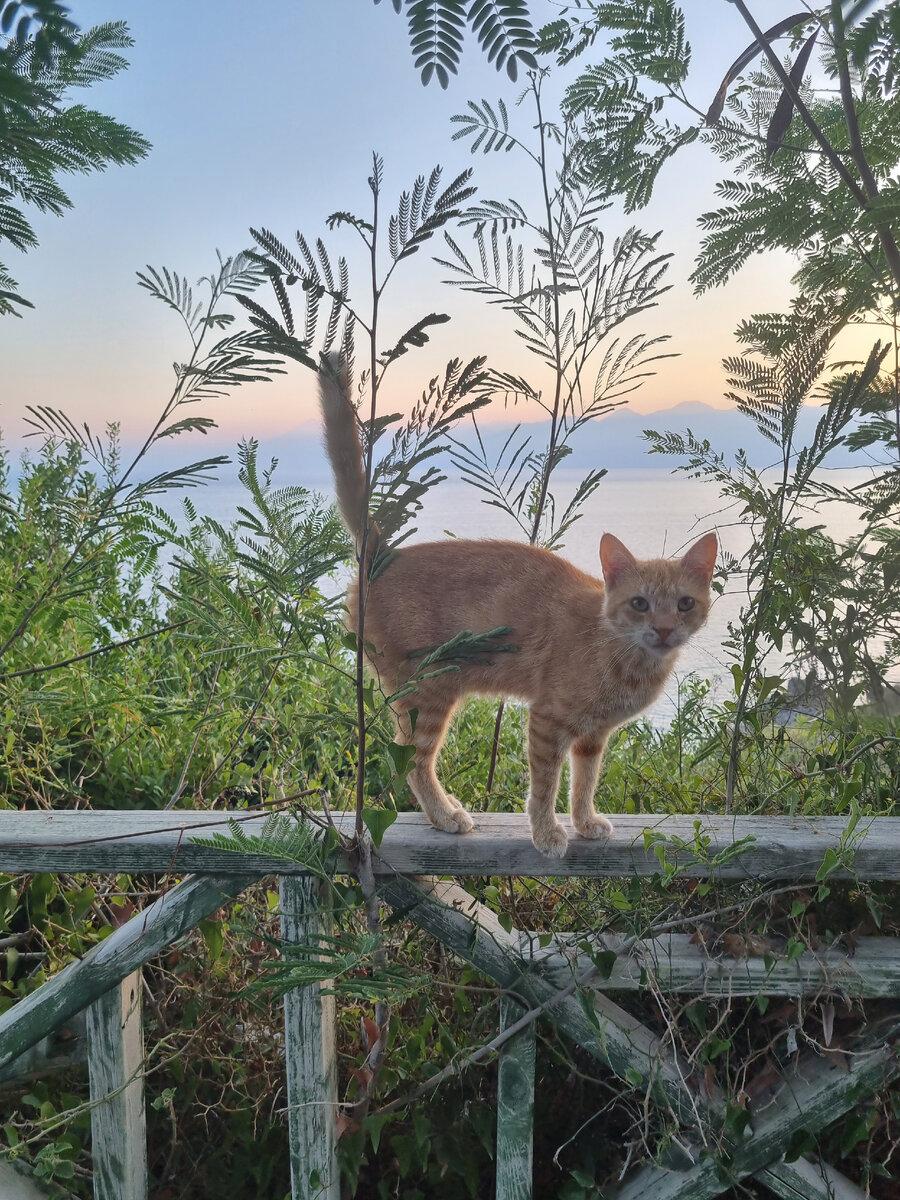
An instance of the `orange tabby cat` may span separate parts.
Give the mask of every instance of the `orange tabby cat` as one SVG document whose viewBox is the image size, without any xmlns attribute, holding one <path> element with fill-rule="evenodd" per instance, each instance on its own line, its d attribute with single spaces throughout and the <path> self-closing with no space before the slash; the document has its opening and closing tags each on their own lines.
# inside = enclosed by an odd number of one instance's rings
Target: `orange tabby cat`
<svg viewBox="0 0 900 1200">
<path fill-rule="evenodd" d="M 585 574 L 555 554 L 526 544 L 489 540 L 450 540 L 399 548 L 385 569 L 365 587 L 365 640 L 375 647 L 368 660 L 388 695 L 397 692 L 417 672 L 418 658 L 426 649 L 443 645 L 464 629 L 482 633 L 505 626 L 512 632 L 501 640 L 515 645 L 516 651 L 481 655 L 456 670 L 417 682 L 412 692 L 393 702 L 398 742 L 416 746 L 408 785 L 433 826 L 460 834 L 472 830 L 473 820 L 457 799 L 443 791 L 434 768 L 451 716 L 461 699 L 473 693 L 515 697 L 529 703 L 528 753 L 531 783 L 527 806 L 535 847 L 554 858 L 566 855 L 567 833 L 554 814 L 560 775 L 566 753 L 571 755 L 570 809 L 574 828 L 585 839 L 609 838 L 613 825 L 593 807 L 602 754 L 611 732 L 649 706 L 661 692 L 682 646 L 706 621 L 717 548 L 716 534 L 706 534 L 679 560 L 636 560 L 619 540 L 607 532 L 599 542 L 604 582 Z M 333 467 L 340 512 L 359 543 L 365 524 L 365 483 L 356 416 L 338 363 L 325 361 L 320 378 L 327 450 Z M 348 591 L 349 628 L 356 630 L 359 587 L 354 583 Z M 366 546 L 367 562 L 377 548 L 381 533 L 371 526 Z M 417 709 L 414 731 L 408 714 Z"/>
</svg>

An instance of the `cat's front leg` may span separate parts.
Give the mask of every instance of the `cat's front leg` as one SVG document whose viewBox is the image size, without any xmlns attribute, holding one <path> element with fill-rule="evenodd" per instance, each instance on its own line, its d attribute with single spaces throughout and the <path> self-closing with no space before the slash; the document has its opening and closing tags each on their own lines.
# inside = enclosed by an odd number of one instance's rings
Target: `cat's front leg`
<svg viewBox="0 0 900 1200">
<path fill-rule="evenodd" d="M 595 811 L 594 800 L 601 763 L 608 736 L 607 731 L 600 731 L 589 737 L 581 738 L 574 743 L 571 750 L 570 810 L 574 827 L 582 837 L 590 839 L 608 839 L 612 834 L 614 828 L 608 819 Z"/>
<path fill-rule="evenodd" d="M 527 806 L 534 846 L 550 857 L 561 858 L 567 853 L 568 839 L 566 830 L 555 815 L 555 811 L 560 775 L 568 742 L 567 734 L 549 716 L 532 711 L 529 718 L 528 751 L 530 774 L 530 789 Z"/>
</svg>

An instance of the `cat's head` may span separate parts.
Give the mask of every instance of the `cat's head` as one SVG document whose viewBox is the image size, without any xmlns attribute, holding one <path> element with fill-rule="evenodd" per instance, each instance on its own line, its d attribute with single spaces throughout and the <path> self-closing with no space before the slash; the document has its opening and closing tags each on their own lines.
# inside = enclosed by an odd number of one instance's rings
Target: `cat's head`
<svg viewBox="0 0 900 1200">
<path fill-rule="evenodd" d="M 608 623 L 615 633 L 653 657 L 662 657 L 679 649 L 705 623 L 710 605 L 710 588 L 718 547 L 717 536 L 711 532 L 699 539 L 681 559 L 637 560 L 617 538 L 607 532 L 600 541 L 600 556 L 606 590 L 605 614 Z"/>
</svg>

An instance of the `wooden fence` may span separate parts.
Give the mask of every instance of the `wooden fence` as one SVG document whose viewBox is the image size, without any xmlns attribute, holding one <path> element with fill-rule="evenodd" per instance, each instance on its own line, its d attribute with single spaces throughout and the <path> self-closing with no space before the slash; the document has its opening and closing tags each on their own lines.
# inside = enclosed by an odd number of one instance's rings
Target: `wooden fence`
<svg viewBox="0 0 900 1200">
<path fill-rule="evenodd" d="M 727 1172 L 720 1155 L 703 1153 L 713 1142 L 722 1150 L 723 1095 L 692 1086 L 678 1052 L 626 1009 L 627 996 L 652 980 L 658 990 L 712 996 L 790 995 L 896 997 L 900 992 L 900 938 L 861 938 L 853 955 L 834 947 L 793 958 L 712 956 L 677 930 L 642 940 L 609 939 L 603 944 L 616 955 L 609 978 L 601 981 L 592 962 L 564 937 L 545 945 L 528 931 L 508 930 L 460 886 L 434 876 L 649 876 L 672 862 L 685 877 L 706 877 L 713 859 L 717 878 L 766 882 L 814 880 L 830 850 L 831 879 L 896 880 L 900 877 L 900 818 L 862 819 L 851 835 L 843 818 L 616 817 L 616 839 L 605 845 L 574 839 L 564 860 L 551 862 L 535 850 L 522 815 L 480 815 L 474 833 L 459 838 L 436 831 L 419 814 L 402 814 L 385 836 L 374 865 L 382 898 L 507 990 L 499 1017 L 505 1029 L 538 1012 L 621 1080 L 678 1119 L 677 1162 L 636 1164 L 614 1193 L 621 1200 L 704 1200 L 749 1177 L 791 1200 L 863 1200 L 863 1191 L 824 1162 L 782 1160 L 794 1133 L 821 1130 L 900 1071 L 900 1007 L 864 1035 L 841 1060 L 809 1050 L 792 1056 L 762 1102 L 757 1095 L 751 1132 L 727 1145 Z M 154 903 L 0 1016 L 0 1080 L 30 1075 L 38 1062 L 53 1063 L 53 1033 L 83 1015 L 91 1099 L 95 1200 L 147 1200 L 140 968 L 252 883 L 268 875 L 279 875 L 283 940 L 305 944 L 324 931 L 323 883 L 284 859 L 228 852 L 201 841 L 228 820 L 216 812 L 0 812 L 0 872 L 158 873 L 183 878 Z M 284 1004 L 292 1187 L 295 1200 L 337 1200 L 336 1133 L 338 1104 L 333 1001 L 316 986 L 289 992 Z M 536 1023 L 531 1019 L 499 1051 L 496 1200 L 530 1200 Z M 25 1200 L 40 1193 L 0 1161 L 0 1195 Z M 262 817 L 241 818 L 248 833 L 259 833 Z M 663 855 L 650 843 L 665 838 Z M 350 832 L 352 818 L 336 815 Z"/>
</svg>

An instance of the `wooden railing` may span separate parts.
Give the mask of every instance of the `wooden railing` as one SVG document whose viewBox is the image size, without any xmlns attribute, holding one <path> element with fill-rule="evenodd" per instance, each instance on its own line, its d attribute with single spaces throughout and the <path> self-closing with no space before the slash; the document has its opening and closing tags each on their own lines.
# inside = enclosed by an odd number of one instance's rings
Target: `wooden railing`
<svg viewBox="0 0 900 1200">
<path fill-rule="evenodd" d="M 865 1193 L 824 1163 L 781 1161 L 786 1147 L 797 1130 L 818 1131 L 899 1071 L 900 1010 L 862 1037 L 840 1064 L 809 1051 L 785 1068 L 750 1135 L 728 1148 L 728 1176 L 715 1155 L 700 1155 L 708 1132 L 720 1126 L 724 1097 L 692 1088 L 676 1050 L 605 993 L 632 993 L 652 978 L 658 990 L 734 997 L 760 994 L 886 996 L 900 995 L 900 938 L 861 938 L 853 955 L 835 947 L 787 959 L 712 956 L 676 928 L 642 940 L 609 938 L 602 944 L 616 955 L 607 980 L 563 937 L 544 945 L 527 931 L 509 930 L 458 885 L 434 876 L 647 876 L 675 866 L 683 877 L 715 876 L 756 883 L 813 880 L 831 850 L 829 879 L 896 880 L 900 877 L 900 818 L 863 818 L 851 834 L 844 819 L 617 816 L 615 839 L 603 845 L 572 838 L 566 859 L 552 862 L 534 849 L 524 816 L 479 815 L 475 832 L 459 838 L 436 831 L 419 814 L 401 814 L 385 836 L 374 863 L 382 898 L 505 988 L 500 1024 L 520 1029 L 499 1048 L 497 1200 L 527 1200 L 531 1195 L 531 1129 L 534 1081 L 534 1017 L 544 1016 L 624 1081 L 679 1116 L 683 1156 L 678 1170 L 638 1164 L 615 1193 L 623 1200 L 704 1200 L 751 1176 L 784 1197 L 861 1199 Z M 0 812 L 0 872 L 157 873 L 184 878 L 154 903 L 0 1016 L 0 1081 L 34 1070 L 35 1053 L 58 1028 L 86 1013 L 95 1200 L 146 1200 L 148 1192 L 143 1100 L 140 968 L 214 911 L 266 875 L 279 875 L 283 939 L 306 945 L 324 929 L 323 883 L 281 858 L 232 853 L 201 841 L 229 818 L 210 812 L 5 812 Z M 292 1186 L 295 1199 L 338 1198 L 335 1121 L 338 1109 L 333 998 L 312 987 L 289 992 L 284 1003 Z M 22 1180 L 0 1161 L 0 1196 L 35 1195 Z M 254 834 L 263 818 L 233 814 Z M 336 814 L 349 833 L 352 818 Z M 652 844 L 663 837 L 664 855 Z"/>
</svg>

